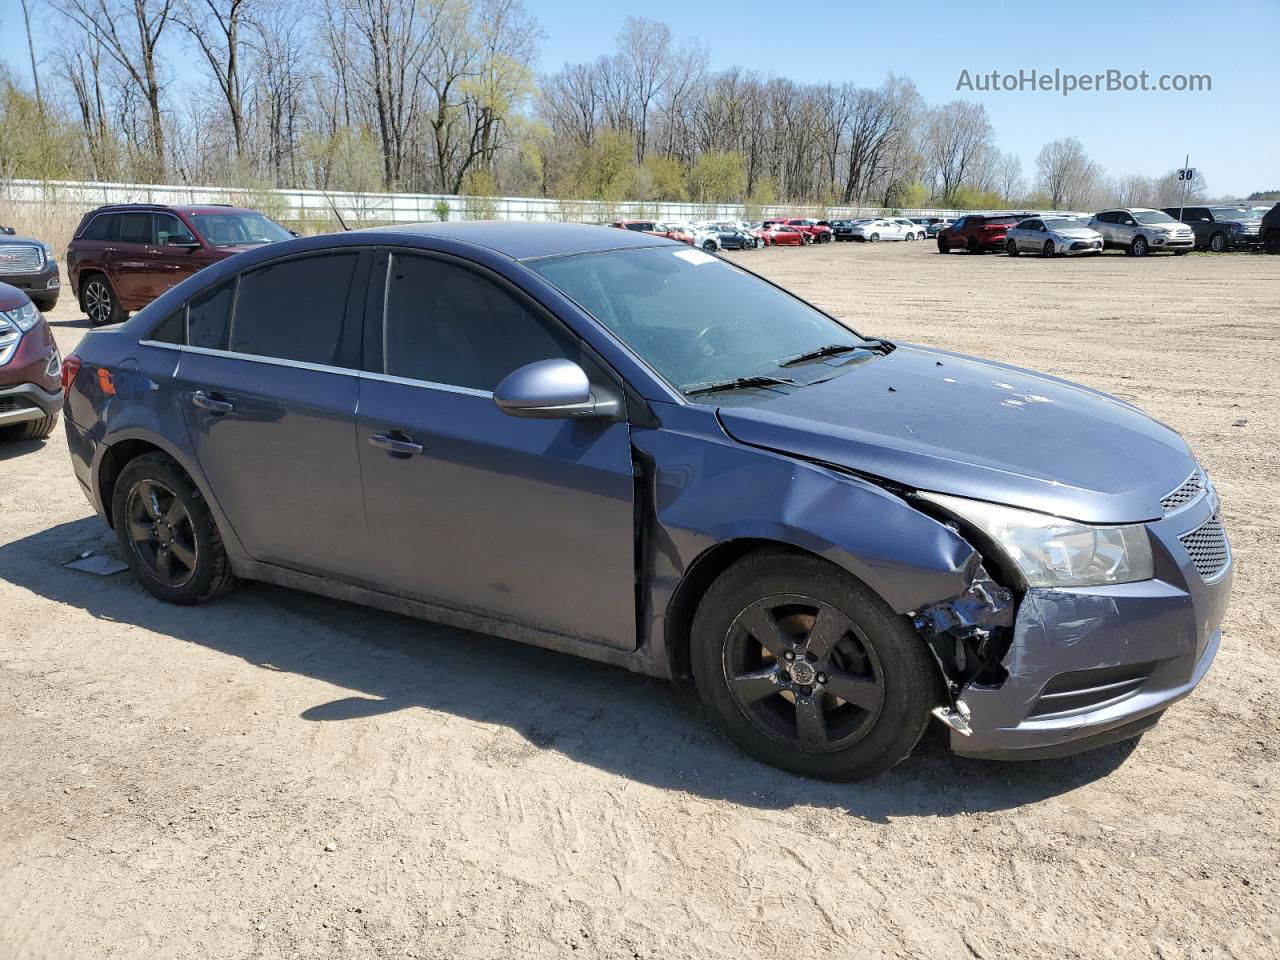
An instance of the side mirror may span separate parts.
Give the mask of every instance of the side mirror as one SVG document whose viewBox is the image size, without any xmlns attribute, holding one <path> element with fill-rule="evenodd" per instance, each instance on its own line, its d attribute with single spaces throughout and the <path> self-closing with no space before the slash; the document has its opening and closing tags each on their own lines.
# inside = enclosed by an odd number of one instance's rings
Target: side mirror
<svg viewBox="0 0 1280 960">
<path fill-rule="evenodd" d="M 0 226 L 0 234 L 9 235 L 15 235 L 16 233 L 15 228 L 11 226 Z"/>
<path fill-rule="evenodd" d="M 587 375 L 579 365 L 567 359 L 548 359 L 523 366 L 504 378 L 494 390 L 494 401 L 503 412 L 516 417 L 553 419 L 591 417 L 620 419 L 622 411 L 621 398 L 609 392 L 593 389 Z"/>
</svg>

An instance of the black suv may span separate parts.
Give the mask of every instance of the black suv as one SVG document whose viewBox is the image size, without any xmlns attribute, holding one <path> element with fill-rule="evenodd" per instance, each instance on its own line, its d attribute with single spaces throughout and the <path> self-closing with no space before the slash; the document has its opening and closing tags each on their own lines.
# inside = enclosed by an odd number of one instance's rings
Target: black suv
<svg viewBox="0 0 1280 960">
<path fill-rule="evenodd" d="M 1233 249 L 1254 246 L 1260 243 L 1260 218 L 1243 205 L 1200 206 L 1170 207 L 1163 208 L 1163 212 L 1192 228 L 1196 249 L 1206 249 L 1219 253 Z"/>
<path fill-rule="evenodd" d="M 58 266 L 50 246 L 36 239 L 17 235 L 13 227 L 0 226 L 0 281 L 25 292 L 41 311 L 47 312 L 56 306 L 61 287 L 61 281 Z"/>
<path fill-rule="evenodd" d="M 1278 203 L 1262 217 L 1260 228 L 1260 234 L 1265 252 L 1273 255 L 1280 254 L 1280 203 Z"/>
</svg>

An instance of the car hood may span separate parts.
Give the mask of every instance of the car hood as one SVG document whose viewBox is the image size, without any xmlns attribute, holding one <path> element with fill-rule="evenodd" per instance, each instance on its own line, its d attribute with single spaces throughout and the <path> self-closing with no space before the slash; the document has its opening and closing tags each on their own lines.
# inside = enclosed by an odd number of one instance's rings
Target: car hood
<svg viewBox="0 0 1280 960">
<path fill-rule="evenodd" d="M 1096 231 L 1091 229 L 1083 228 L 1064 229 L 1052 231 L 1058 236 L 1069 239 L 1092 240 L 1100 238 L 1100 234 Z"/>
<path fill-rule="evenodd" d="M 886 356 L 874 356 L 831 380 L 788 391 L 739 396 L 718 411 L 725 431 L 740 442 L 826 463 L 911 487 L 1022 507 L 1090 523 L 1128 523 L 1161 517 L 1161 498 L 1185 481 L 1196 464 L 1182 437 L 1125 402 L 1085 387 L 1012 366 L 905 344 Z"/>
<path fill-rule="evenodd" d="M 41 241 L 29 237 L 17 235 L 0 234 L 0 246 L 7 245 L 38 246 L 42 246 Z"/>
</svg>

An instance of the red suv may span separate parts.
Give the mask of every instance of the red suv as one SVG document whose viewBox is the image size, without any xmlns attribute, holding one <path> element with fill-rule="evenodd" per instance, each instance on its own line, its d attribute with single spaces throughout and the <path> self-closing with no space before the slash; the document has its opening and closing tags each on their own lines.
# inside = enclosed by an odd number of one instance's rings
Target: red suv
<svg viewBox="0 0 1280 960">
<path fill-rule="evenodd" d="M 962 249 L 971 253 L 1004 252 L 1007 229 L 1034 215 L 1025 213 L 1013 215 L 969 215 L 962 217 L 952 224 L 938 231 L 936 236 L 939 253 L 948 253 L 953 250 Z"/>
<path fill-rule="evenodd" d="M 133 204 L 104 206 L 85 214 L 67 249 L 67 271 L 71 289 L 94 325 L 120 322 L 196 271 L 243 250 L 290 238 L 293 234 L 258 211 L 222 205 L 175 206 Z"/>
</svg>

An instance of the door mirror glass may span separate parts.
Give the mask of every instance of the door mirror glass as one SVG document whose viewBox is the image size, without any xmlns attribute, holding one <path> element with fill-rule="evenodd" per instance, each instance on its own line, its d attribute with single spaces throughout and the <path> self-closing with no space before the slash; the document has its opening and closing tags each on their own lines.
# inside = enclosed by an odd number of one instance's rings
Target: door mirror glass
<svg viewBox="0 0 1280 960">
<path fill-rule="evenodd" d="M 494 390 L 494 401 L 503 412 L 513 416 L 532 418 L 617 417 L 621 411 L 621 399 L 594 391 L 587 375 L 579 365 L 568 359 L 557 358 L 534 362 L 521 367 L 503 379 Z"/>
</svg>

